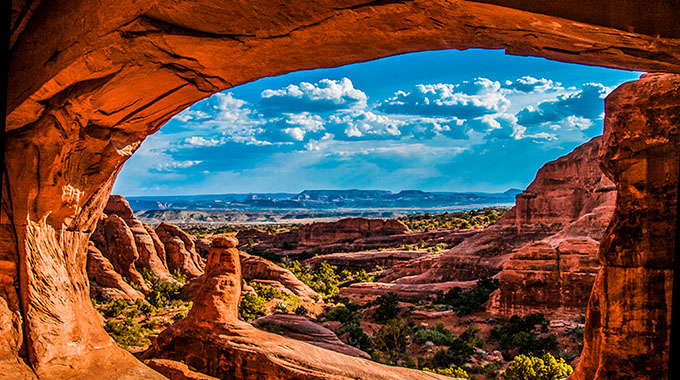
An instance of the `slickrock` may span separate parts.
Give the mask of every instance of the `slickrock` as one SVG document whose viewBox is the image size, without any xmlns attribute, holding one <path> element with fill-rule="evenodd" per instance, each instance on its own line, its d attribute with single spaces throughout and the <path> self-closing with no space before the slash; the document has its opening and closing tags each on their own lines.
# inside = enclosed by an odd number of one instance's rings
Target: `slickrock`
<svg viewBox="0 0 680 380">
<path fill-rule="evenodd" d="M 446 377 L 404 368 L 386 366 L 360 358 L 345 355 L 296 340 L 259 330 L 238 319 L 238 306 L 241 290 L 239 251 L 230 244 L 223 244 L 217 240 L 213 240 L 206 267 L 204 280 L 194 299 L 193 307 L 187 316 L 160 333 L 152 347 L 143 354 L 143 359 L 168 359 L 182 362 L 201 372 L 215 377 L 239 380 L 244 379 L 312 380 L 349 378 L 367 380 L 447 379 Z"/>
<path fill-rule="evenodd" d="M 276 281 L 280 283 L 294 294 L 304 299 L 314 301 L 320 299 L 320 296 L 308 286 L 299 280 L 292 272 L 273 263 L 268 260 L 256 256 L 252 256 L 240 251 L 242 275 L 246 281 L 261 280 L 265 280 Z"/>
<path fill-rule="evenodd" d="M 316 346 L 351 356 L 359 357 L 370 359 L 369 354 L 355 347 L 349 345 L 341 341 L 334 332 L 318 324 L 313 322 L 304 316 L 285 314 L 275 314 L 259 318 L 255 322 L 256 327 L 294 339 L 306 342 Z"/>
<path fill-rule="evenodd" d="M 584 332 L 585 342 L 579 366 L 570 380 L 605 379 L 665 379 L 667 375 L 671 317 L 675 224 L 676 220 L 678 177 L 680 158 L 680 75 L 643 75 L 640 80 L 621 85 L 605 99 L 605 125 L 603 142 L 600 151 L 603 169 L 616 185 L 618 193 L 614 215 L 610 226 L 601 242 L 599 258 L 604 266 L 597 279 L 589 301 Z"/>
<path fill-rule="evenodd" d="M 92 298 L 97 298 L 101 297 L 114 299 L 121 298 L 130 301 L 135 301 L 138 299 L 144 299 L 144 294 L 131 287 L 128 283 L 124 281 L 120 274 L 116 272 L 113 266 L 108 259 L 104 257 L 91 241 L 88 246 L 87 269 L 87 273 L 90 280 L 90 290 Z"/>
<path fill-rule="evenodd" d="M 178 227 L 167 223 L 162 223 L 156 227 L 155 231 L 160 240 L 165 245 L 166 260 L 168 268 L 171 272 L 178 271 L 186 276 L 190 279 L 200 276 L 203 272 L 204 261 L 197 252 L 193 238 Z"/>
</svg>

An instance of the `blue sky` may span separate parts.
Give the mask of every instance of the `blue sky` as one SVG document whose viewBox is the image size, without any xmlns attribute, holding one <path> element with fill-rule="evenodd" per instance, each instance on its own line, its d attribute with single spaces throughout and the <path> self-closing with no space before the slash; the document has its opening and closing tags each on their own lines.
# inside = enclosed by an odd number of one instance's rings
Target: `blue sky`
<svg viewBox="0 0 680 380">
<path fill-rule="evenodd" d="M 268 192 L 297 192 L 307 189 L 345 189 L 350 188 L 394 190 L 417 189 L 428 191 L 500 191 L 527 186 L 544 163 L 568 153 L 577 146 L 602 133 L 603 98 L 620 83 L 637 79 L 640 73 L 561 63 L 535 58 L 508 56 L 501 51 L 483 50 L 447 50 L 409 54 L 335 68 L 298 72 L 248 83 L 214 95 L 195 104 L 176 116 L 146 140 L 120 173 L 112 191 L 126 196 Z"/>
</svg>

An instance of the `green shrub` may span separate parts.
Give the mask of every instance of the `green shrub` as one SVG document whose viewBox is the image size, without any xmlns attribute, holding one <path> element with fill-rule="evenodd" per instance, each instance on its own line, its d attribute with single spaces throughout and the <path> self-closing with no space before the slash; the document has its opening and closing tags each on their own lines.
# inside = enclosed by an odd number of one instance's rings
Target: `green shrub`
<svg viewBox="0 0 680 380">
<path fill-rule="evenodd" d="M 454 337 L 452 336 L 450 331 L 445 328 L 443 322 L 438 322 L 434 329 L 427 326 L 418 326 L 415 330 L 414 334 L 413 339 L 416 343 L 423 344 L 429 341 L 439 346 L 447 346 L 453 343 Z"/>
<path fill-rule="evenodd" d="M 294 313 L 297 315 L 303 316 L 307 316 L 309 313 L 308 309 L 301 305 L 299 305 L 295 308 Z"/>
<path fill-rule="evenodd" d="M 181 292 L 181 285 L 167 281 L 158 280 L 152 283 L 151 292 L 148 294 L 147 299 L 150 304 L 155 307 L 158 308 L 166 306 L 169 302 L 174 300 L 178 300 Z"/>
<path fill-rule="evenodd" d="M 470 361 L 470 356 L 474 354 L 475 350 L 469 343 L 459 338 L 455 338 L 447 349 L 437 351 L 432 359 L 432 362 L 435 367 L 445 368 L 453 366 L 462 366 Z"/>
<path fill-rule="evenodd" d="M 350 322 L 343 325 L 336 330 L 336 334 L 341 335 L 346 334 L 346 343 L 353 346 L 368 352 L 373 346 L 372 340 L 364 331 L 361 327 L 360 323 L 356 322 Z"/>
<path fill-rule="evenodd" d="M 398 305 L 399 299 L 397 295 L 393 293 L 388 293 L 378 297 L 375 302 L 379 306 L 375 311 L 375 320 L 382 323 L 397 317 L 400 311 Z"/>
<path fill-rule="evenodd" d="M 426 367 L 422 369 L 425 371 L 438 374 L 454 378 L 469 379 L 469 375 L 465 370 L 460 367 L 451 367 L 443 369 L 437 369 L 439 368 L 431 369 Z"/>
<path fill-rule="evenodd" d="M 257 294 L 261 297 L 266 301 L 274 299 L 284 299 L 284 294 L 280 291 L 274 287 L 259 283 L 255 282 L 250 284 Z"/>
<path fill-rule="evenodd" d="M 182 284 L 184 284 L 187 282 L 187 278 L 185 274 L 183 274 L 177 267 L 171 274 L 173 278 L 177 281 Z"/>
<path fill-rule="evenodd" d="M 141 327 L 134 323 L 131 318 L 126 318 L 123 322 L 111 321 L 107 321 L 104 327 L 107 332 L 113 338 L 116 343 L 125 348 L 129 346 L 143 346 L 150 343 L 149 339 L 146 336 L 152 332 L 150 330 Z"/>
<path fill-rule="evenodd" d="M 173 321 L 178 321 L 182 319 L 186 318 L 187 314 L 186 312 L 182 311 L 181 311 L 177 313 L 172 317 Z"/>
<path fill-rule="evenodd" d="M 101 311 L 104 316 L 108 318 L 114 318 L 120 315 L 129 305 L 126 300 L 120 299 L 115 299 L 105 306 Z"/>
<path fill-rule="evenodd" d="M 436 303 L 447 304 L 452 306 L 459 315 L 466 315 L 471 314 L 481 309 L 483 304 L 488 300 L 491 293 L 498 288 L 498 280 L 489 278 L 483 278 L 478 280 L 476 286 L 473 288 L 468 290 L 464 290 L 459 287 L 454 287 L 445 294 L 437 297 Z"/>
<path fill-rule="evenodd" d="M 532 314 L 523 318 L 515 315 L 505 322 L 500 325 L 493 328 L 490 335 L 490 339 L 499 342 L 499 346 L 506 360 L 520 354 L 526 355 L 541 356 L 546 353 L 556 351 L 558 347 L 556 336 L 553 334 L 547 334 L 549 322 L 542 314 Z"/>
<path fill-rule="evenodd" d="M 380 357 L 382 362 L 393 365 L 402 365 L 410 359 L 406 350 L 411 341 L 411 336 L 413 332 L 413 322 L 409 320 L 403 320 L 391 319 L 377 331 L 373 338 L 373 347 L 380 352 Z"/>
<path fill-rule="evenodd" d="M 557 359 L 548 353 L 540 357 L 521 355 L 516 356 L 504 372 L 502 376 L 504 380 L 557 380 L 566 378 L 573 372 L 573 368 L 567 364 L 562 358 Z"/>
<path fill-rule="evenodd" d="M 246 321 L 253 321 L 259 316 L 265 315 L 266 311 L 265 304 L 265 300 L 261 297 L 255 294 L 249 293 L 245 293 L 242 298 L 239 305 L 239 311 L 242 318 Z"/>
</svg>

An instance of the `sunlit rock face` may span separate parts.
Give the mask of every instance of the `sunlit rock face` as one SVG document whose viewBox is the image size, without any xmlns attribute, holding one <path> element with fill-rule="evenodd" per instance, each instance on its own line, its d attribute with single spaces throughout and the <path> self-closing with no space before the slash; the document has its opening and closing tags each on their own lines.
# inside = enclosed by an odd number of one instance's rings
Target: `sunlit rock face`
<svg viewBox="0 0 680 380">
<path fill-rule="evenodd" d="M 590 298 L 585 330 L 585 343 L 581 361 L 572 379 L 665 379 L 667 374 L 673 271 L 674 244 L 680 152 L 680 75 L 645 75 L 639 81 L 623 84 L 605 99 L 606 114 L 603 145 L 600 151 L 603 169 L 616 185 L 618 196 L 612 222 L 600 246 L 599 257 L 604 267 L 600 272 Z"/>
<path fill-rule="evenodd" d="M 53 379 L 68 378 L 154 379 L 162 377 L 119 348 L 108 338 L 90 302 L 86 268 L 88 242 L 108 198 L 117 173 L 144 138 L 185 107 L 217 91 L 264 77 L 304 69 L 336 66 L 413 51 L 452 48 L 501 48 L 512 54 L 541 56 L 563 61 L 646 71 L 680 73 L 680 42 L 661 25 L 680 18 L 678 7 L 659 8 L 643 1 L 625 2 L 633 19 L 591 18 L 592 6 L 581 1 L 564 1 L 564 9 L 532 2 L 526 11 L 469 1 L 381 1 L 353 0 L 287 2 L 212 0 L 160 2 L 120 0 L 94 2 L 67 0 L 58 2 L 12 1 L 5 147 L 0 222 L 0 377 Z M 666 267 L 642 265 L 606 268 L 598 282 L 628 278 L 626 285 L 615 288 L 626 294 L 647 294 L 646 289 L 667 282 L 670 275 Z M 613 325 L 589 323 L 584 364 L 576 375 L 588 379 L 599 360 L 609 361 L 611 352 L 627 352 L 629 341 L 606 337 Z M 600 284 L 593 298 L 589 321 L 600 320 L 610 308 L 619 307 Z M 642 256 L 621 248 L 616 238 L 602 248 L 603 257 L 637 264 Z M 645 146 L 670 147 L 668 140 L 641 139 L 631 152 L 646 152 Z M 659 274 L 665 281 L 641 281 L 647 276 L 614 276 L 634 270 Z M 631 217 L 623 231 L 649 231 L 644 220 Z M 641 207 L 653 206 L 665 194 L 650 192 Z M 667 242 L 668 236 L 650 236 L 640 242 Z M 642 319 L 630 324 L 653 335 Z M 629 137 L 620 133 L 605 137 L 608 142 Z M 601 375 L 630 366 L 608 366 Z M 655 212 L 659 226 L 667 212 Z M 620 3 L 608 1 L 603 9 L 616 8 Z M 605 162 L 616 162 L 616 156 L 604 155 Z M 647 107 L 655 107 L 653 95 L 648 97 Z M 667 307 L 658 312 L 667 317 Z M 620 208 L 633 206 L 622 202 Z"/>
</svg>

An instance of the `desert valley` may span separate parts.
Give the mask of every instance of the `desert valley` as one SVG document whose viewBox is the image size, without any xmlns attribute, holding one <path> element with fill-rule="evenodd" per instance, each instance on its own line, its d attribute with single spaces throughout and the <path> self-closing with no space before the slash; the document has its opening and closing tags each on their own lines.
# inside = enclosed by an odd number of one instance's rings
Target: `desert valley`
<svg viewBox="0 0 680 380">
<path fill-rule="evenodd" d="M 337 221 L 300 224 L 197 226 L 182 229 L 165 221 L 152 226 L 136 216 L 124 197 L 112 194 L 90 242 L 87 264 L 93 302 L 106 321 L 106 329 L 116 342 L 171 379 L 204 378 L 201 373 L 224 379 L 246 371 L 268 378 L 318 378 L 317 371 L 332 374 L 365 372 L 372 378 L 394 378 L 393 371 L 404 378 L 429 378 L 425 372 L 405 372 L 379 363 L 474 379 L 497 379 L 518 354 L 539 358 L 546 354 L 565 360 L 565 376 L 577 365 L 582 348 L 587 301 L 601 265 L 597 257 L 598 247 L 613 213 L 616 188 L 602 172 L 597 159 L 602 140 L 600 136 L 541 168 L 530 186 L 516 196 L 516 205 L 438 214 L 416 214 L 394 219 L 345 218 Z M 303 342 L 338 353 L 321 362 L 312 348 L 297 342 Z M 239 328 L 236 335 L 218 336 L 223 325 Z M 342 354 L 373 361 L 373 365 L 343 358 Z M 243 361 L 225 360 L 223 355 L 243 357 Z M 294 354 L 284 347 L 296 347 Z"/>
</svg>

